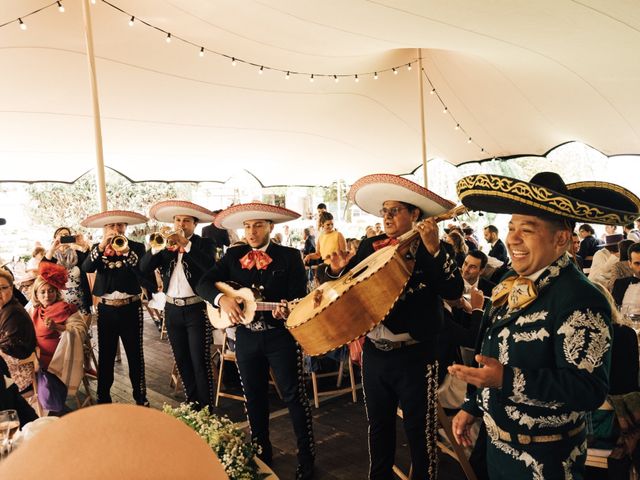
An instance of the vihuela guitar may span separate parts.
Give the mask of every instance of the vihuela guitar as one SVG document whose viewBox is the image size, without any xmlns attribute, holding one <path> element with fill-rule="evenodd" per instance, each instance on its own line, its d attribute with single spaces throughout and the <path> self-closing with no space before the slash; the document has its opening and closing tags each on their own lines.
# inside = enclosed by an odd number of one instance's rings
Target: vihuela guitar
<svg viewBox="0 0 640 480">
<path fill-rule="evenodd" d="M 339 279 L 324 283 L 298 302 L 289 315 L 286 325 L 290 332 L 308 355 L 314 356 L 326 353 L 354 340 L 367 333 L 387 317 L 400 297 L 412 274 L 415 261 L 411 252 L 413 242 L 420 241 L 418 230 L 413 229 L 398 238 L 399 243 L 382 248 L 366 258 Z M 459 206 L 451 210 L 435 217 L 436 222 L 453 218 L 465 212 L 465 206 Z"/>
<path fill-rule="evenodd" d="M 270 302 L 262 301 L 262 297 L 257 289 L 247 288 L 233 282 L 215 282 L 216 288 L 225 295 L 233 297 L 238 297 L 242 299 L 241 305 L 244 313 L 244 317 L 242 324 L 248 324 L 252 322 L 257 311 L 274 311 L 278 306 L 287 305 L 291 308 L 296 302 Z M 207 303 L 207 313 L 210 321 L 214 328 L 222 329 L 234 326 L 226 312 Z"/>
</svg>

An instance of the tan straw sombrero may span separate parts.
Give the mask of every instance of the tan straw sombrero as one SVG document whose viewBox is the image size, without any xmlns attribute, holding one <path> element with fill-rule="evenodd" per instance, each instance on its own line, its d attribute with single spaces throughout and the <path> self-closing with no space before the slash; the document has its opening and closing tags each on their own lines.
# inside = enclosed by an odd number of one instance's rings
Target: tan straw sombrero
<svg viewBox="0 0 640 480">
<path fill-rule="evenodd" d="M 92 215 L 86 218 L 80 223 L 83 227 L 90 228 L 101 228 L 108 224 L 125 223 L 131 225 L 146 223 L 149 219 L 143 215 L 131 211 L 119 210 L 111 210 Z"/>
<path fill-rule="evenodd" d="M 243 222 L 250 220 L 268 220 L 274 223 L 284 223 L 299 218 L 300 214 L 282 207 L 274 206 L 258 202 L 242 204 L 232 206 L 217 214 L 215 218 L 215 225 L 220 228 L 227 229 L 236 229 L 243 228 Z"/>
<path fill-rule="evenodd" d="M 25 441 L 0 464 L 0 479 L 38 479 L 59 480 L 85 476 L 94 480 L 129 479 L 197 479 L 201 480 L 228 479 L 221 463 L 206 442 L 201 439 L 198 434 L 181 421 L 157 410 L 138 406 L 118 404 L 105 404 L 80 409 L 44 426 L 31 439 Z"/>
<path fill-rule="evenodd" d="M 167 223 L 172 223 L 175 216 L 177 215 L 194 217 L 199 222 L 209 223 L 214 221 L 215 215 L 212 211 L 189 201 L 179 200 L 166 200 L 154 204 L 150 209 L 149 216 L 157 221 Z"/>
<path fill-rule="evenodd" d="M 349 198 L 364 211 L 373 215 L 380 216 L 380 211 L 385 201 L 397 201 L 407 203 L 416 207 L 421 210 L 423 216 L 428 217 L 437 215 L 454 208 L 455 204 L 443 198 L 431 191 L 411 181 L 399 176 L 390 174 L 373 174 L 362 177 L 353 184 L 349 193 Z"/>
<path fill-rule="evenodd" d="M 632 223 L 640 214 L 640 199 L 631 192 L 620 186 L 606 182 L 590 181 L 566 184 L 560 176 L 553 172 L 539 172 L 529 182 L 504 176 L 489 174 L 470 175 L 462 178 L 457 184 L 457 190 L 460 200 L 469 209 L 496 213 L 547 216 L 589 223 L 617 225 Z"/>
</svg>

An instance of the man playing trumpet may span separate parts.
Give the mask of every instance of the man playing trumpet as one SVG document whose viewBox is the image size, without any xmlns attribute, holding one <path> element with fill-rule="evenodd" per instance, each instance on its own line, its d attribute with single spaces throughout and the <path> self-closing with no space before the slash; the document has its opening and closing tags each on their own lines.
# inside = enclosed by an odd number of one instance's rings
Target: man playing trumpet
<svg viewBox="0 0 640 480">
<path fill-rule="evenodd" d="M 208 406 L 213 409 L 213 375 L 210 361 L 212 338 L 212 328 L 206 313 L 206 305 L 203 299 L 195 293 L 195 289 L 203 274 L 214 266 L 216 245 L 213 240 L 193 234 L 199 221 L 212 222 L 215 214 L 205 208 L 188 201 L 169 200 L 156 203 L 150 210 L 150 216 L 160 222 L 173 223 L 173 230 L 169 227 L 163 227 L 161 234 L 150 241 L 152 248 L 142 257 L 141 268 L 144 273 L 151 274 L 157 267 L 160 271 L 167 303 L 165 309 L 167 331 L 178 370 L 183 383 L 187 402 L 193 402 L 200 408 Z"/>
<path fill-rule="evenodd" d="M 142 342 L 143 320 L 141 297 L 141 285 L 152 292 L 156 291 L 156 283 L 153 276 L 143 277 L 139 267 L 139 262 L 145 252 L 144 244 L 127 239 L 125 235 L 127 225 L 145 223 L 148 219 L 144 216 L 134 212 L 116 210 L 103 212 L 89 217 L 81 222 L 82 226 L 90 228 L 103 228 L 103 237 L 100 243 L 94 244 L 82 265 L 82 270 L 87 273 L 96 273 L 92 295 L 99 297 L 98 310 L 98 343 L 99 349 L 98 394 L 98 403 L 111 403 L 110 391 L 114 378 L 114 365 L 118 342 L 121 338 L 126 353 L 129 366 L 129 375 L 136 404 L 147 406 L 144 359 Z"/>
</svg>

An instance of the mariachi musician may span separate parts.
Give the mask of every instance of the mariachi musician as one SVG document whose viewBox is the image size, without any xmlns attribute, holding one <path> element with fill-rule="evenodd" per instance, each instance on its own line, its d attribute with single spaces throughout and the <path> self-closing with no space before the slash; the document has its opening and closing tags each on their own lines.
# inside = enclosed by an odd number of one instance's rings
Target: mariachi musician
<svg viewBox="0 0 640 480">
<path fill-rule="evenodd" d="M 98 336 L 99 356 L 98 387 L 97 391 L 98 403 L 112 403 L 110 391 L 114 378 L 114 365 L 119 338 L 125 350 L 129 366 L 129 375 L 136 404 L 147 406 L 143 344 L 143 317 L 141 300 L 142 286 L 152 292 L 156 292 L 156 282 L 152 276 L 144 277 L 138 265 L 145 252 L 144 244 L 128 239 L 125 235 L 127 226 L 148 222 L 147 217 L 132 211 L 114 210 L 90 216 L 82 221 L 81 225 L 88 228 L 103 228 L 103 239 L 92 246 L 89 254 L 82 264 L 82 270 L 87 273 L 96 273 L 92 294 L 99 298 L 98 309 Z"/>
<path fill-rule="evenodd" d="M 200 221 L 209 222 L 213 221 L 214 215 L 211 211 L 189 201 L 169 200 L 156 203 L 150 210 L 150 216 L 160 222 L 173 223 L 173 229 L 169 228 L 150 242 L 152 248 L 142 257 L 141 270 L 146 274 L 152 273 L 157 267 L 160 271 L 166 300 L 165 312 L 167 332 L 179 373 L 182 380 L 187 401 L 195 404 L 197 409 L 207 406 L 214 408 L 213 375 L 211 363 L 212 328 L 206 313 L 206 303 L 195 292 L 196 287 L 203 274 L 214 266 L 216 245 L 212 239 L 203 238 L 193 232 Z"/>
<path fill-rule="evenodd" d="M 389 245 L 397 244 L 400 236 L 416 228 L 421 238 L 413 243 L 409 254 L 416 260 L 413 272 L 399 299 L 384 321 L 367 334 L 363 348 L 363 389 L 369 425 L 369 479 L 391 479 L 396 441 L 396 413 L 399 403 L 403 411 L 404 426 L 410 449 L 414 479 L 437 478 L 436 411 L 437 367 L 435 363 L 435 350 L 436 336 L 443 323 L 443 310 L 441 298 L 452 300 L 459 299 L 463 292 L 463 280 L 447 244 L 439 240 L 438 227 L 432 218 L 416 224 L 422 218 L 442 214 L 455 205 L 411 181 L 395 175 L 377 174 L 363 177 L 352 186 L 350 197 L 365 212 L 383 217 L 384 233 L 362 241 L 354 257 L 347 263 L 346 255 L 333 254 L 330 265 L 326 273 L 330 278 L 336 278 L 344 274 L 377 250 Z"/>
<path fill-rule="evenodd" d="M 304 384 L 301 350 L 285 327 L 284 320 L 288 314 L 288 308 L 280 307 L 273 312 L 259 312 L 251 322 L 246 325 L 240 297 L 222 293 L 215 282 L 234 282 L 243 287 L 255 288 L 264 301 L 277 302 L 305 297 L 306 283 L 305 271 L 300 252 L 295 249 L 277 244 L 269 239 L 275 223 L 283 223 L 301 216 L 290 210 L 261 203 L 249 203 L 230 207 L 217 215 L 215 221 L 218 227 L 226 229 L 243 229 L 247 244 L 231 247 L 218 263 L 204 275 L 197 288 L 197 292 L 206 300 L 227 314 L 233 323 L 239 324 L 236 333 L 236 358 L 246 400 L 246 406 L 252 438 L 262 447 L 261 459 L 270 465 L 272 459 L 272 448 L 269 438 L 269 416 L 268 393 L 269 367 L 273 370 L 275 378 L 291 417 L 298 447 L 298 465 L 295 479 L 310 479 L 313 475 L 315 456 L 311 414 Z"/>
</svg>

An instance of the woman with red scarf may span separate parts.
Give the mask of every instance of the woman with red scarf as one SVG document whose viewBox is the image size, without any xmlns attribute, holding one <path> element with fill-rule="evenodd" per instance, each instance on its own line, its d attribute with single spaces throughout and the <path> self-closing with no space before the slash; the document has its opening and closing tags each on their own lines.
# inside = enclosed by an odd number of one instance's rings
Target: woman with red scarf
<svg viewBox="0 0 640 480">
<path fill-rule="evenodd" d="M 78 308 L 72 304 L 62 301 L 61 290 L 65 288 L 68 277 L 67 271 L 63 266 L 48 262 L 41 262 L 38 275 L 33 286 L 32 300 L 33 308 L 31 315 L 36 333 L 37 344 L 40 350 L 40 364 L 43 369 L 47 370 L 60 340 L 61 333 L 67 329 L 66 325 L 71 317 L 78 317 L 73 319 L 82 322 L 82 318 L 78 312 Z"/>
</svg>

